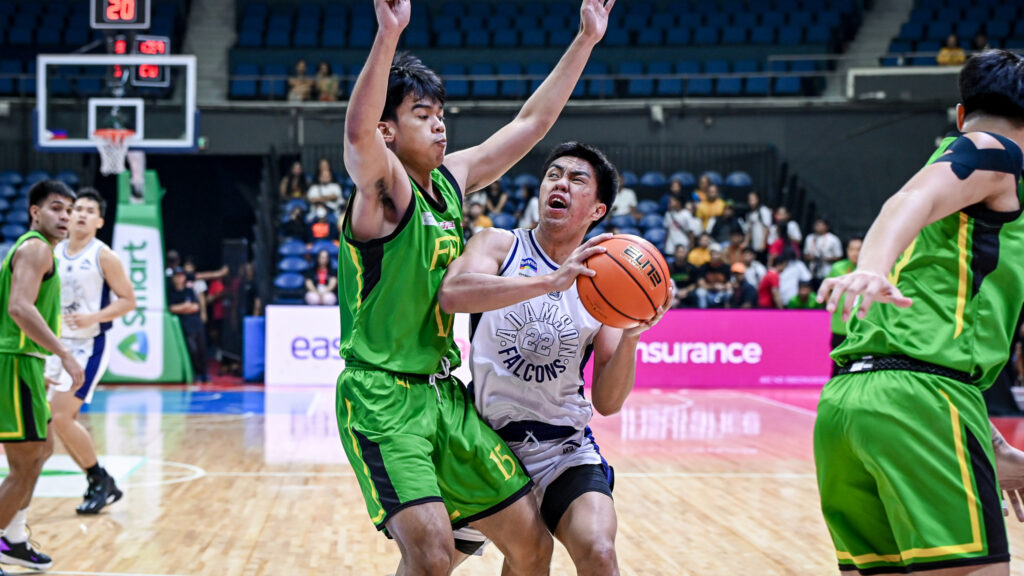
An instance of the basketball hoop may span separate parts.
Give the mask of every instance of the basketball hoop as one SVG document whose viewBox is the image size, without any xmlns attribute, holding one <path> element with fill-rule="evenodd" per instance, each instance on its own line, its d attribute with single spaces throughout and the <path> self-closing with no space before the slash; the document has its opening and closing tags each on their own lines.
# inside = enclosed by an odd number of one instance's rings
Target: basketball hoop
<svg viewBox="0 0 1024 576">
<path fill-rule="evenodd" d="M 135 134 L 135 130 L 114 128 L 100 128 L 93 131 L 93 138 L 101 158 L 101 165 L 100 170 L 103 175 L 112 175 L 126 171 L 126 158 L 128 150 L 128 142 Z"/>
</svg>

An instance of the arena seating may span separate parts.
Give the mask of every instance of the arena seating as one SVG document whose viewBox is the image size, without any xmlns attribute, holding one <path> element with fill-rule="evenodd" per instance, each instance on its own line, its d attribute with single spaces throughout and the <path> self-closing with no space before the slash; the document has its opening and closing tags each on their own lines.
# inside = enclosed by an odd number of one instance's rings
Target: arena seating
<svg viewBox="0 0 1024 576">
<path fill-rule="evenodd" d="M 1018 0 L 918 0 L 910 14 L 908 21 L 902 25 L 899 33 L 889 44 L 890 56 L 883 58 L 881 64 L 885 66 L 937 66 L 934 53 L 938 52 L 950 34 L 956 34 L 961 47 L 969 51 L 972 47 L 972 41 L 978 33 L 983 33 L 992 48 L 1024 49 L 1024 23 L 1021 19 L 1024 8 Z M 924 53 L 916 56 L 900 57 L 903 53 Z"/>
</svg>

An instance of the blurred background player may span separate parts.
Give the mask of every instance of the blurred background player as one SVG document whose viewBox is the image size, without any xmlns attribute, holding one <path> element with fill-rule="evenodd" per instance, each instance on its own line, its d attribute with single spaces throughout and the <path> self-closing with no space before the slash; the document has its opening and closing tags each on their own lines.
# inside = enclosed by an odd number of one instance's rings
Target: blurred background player
<svg viewBox="0 0 1024 576">
<path fill-rule="evenodd" d="M 47 379 L 55 382 L 50 399 L 54 429 L 75 463 L 87 474 L 88 484 L 83 503 L 75 509 L 80 514 L 96 514 L 105 506 L 120 499 L 122 495 L 113 478 L 99 463 L 95 447 L 89 432 L 77 419 L 82 406 L 89 403 L 107 367 L 110 351 L 105 334 L 113 321 L 136 308 L 136 298 L 121 260 L 106 244 L 96 238 L 97 233 L 105 224 L 106 203 L 95 189 L 85 188 L 78 192 L 73 208 L 68 238 L 57 245 L 55 252 L 60 272 L 62 317 L 63 322 L 61 341 L 85 370 L 85 380 L 81 387 L 72 392 L 68 374 L 64 371 L 58 358 L 51 356 L 47 361 Z"/>
<path fill-rule="evenodd" d="M 50 557 L 37 551 L 29 544 L 26 526 L 28 509 L 35 486 L 44 464 L 53 451 L 53 441 L 49 434 L 50 409 L 47 402 L 44 372 L 45 358 L 52 354 L 57 356 L 70 377 L 72 390 L 78 388 L 84 382 L 84 373 L 71 351 L 59 341 L 60 327 L 61 285 L 53 247 L 66 236 L 75 195 L 66 185 L 58 181 L 44 180 L 34 185 L 29 192 L 30 230 L 18 239 L 0 267 L 0 439 L 8 462 L 9 472 L 0 485 L 0 526 L 6 527 L 0 541 L 0 562 L 44 570 L 53 565 Z"/>
</svg>

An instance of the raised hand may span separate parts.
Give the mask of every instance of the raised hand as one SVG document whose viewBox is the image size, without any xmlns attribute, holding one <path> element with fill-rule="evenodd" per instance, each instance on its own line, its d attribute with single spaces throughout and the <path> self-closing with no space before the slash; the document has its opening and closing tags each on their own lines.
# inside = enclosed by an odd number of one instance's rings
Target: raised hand
<svg viewBox="0 0 1024 576">
<path fill-rule="evenodd" d="M 555 281 L 555 291 L 564 291 L 571 287 L 579 274 L 592 277 L 597 273 L 585 265 L 586 260 L 595 255 L 606 252 L 606 248 L 597 245 L 613 236 L 609 233 L 603 233 L 592 238 L 575 249 L 566 260 L 552 276 Z"/>
<path fill-rule="evenodd" d="M 581 8 L 580 34 L 593 39 L 596 41 L 601 39 L 604 35 L 607 29 L 609 13 L 617 0 L 583 0 Z"/>
<path fill-rule="evenodd" d="M 386 32 L 392 34 L 399 34 L 406 28 L 409 23 L 411 14 L 411 0 L 375 0 L 374 5 L 379 28 L 382 32 Z"/>
<path fill-rule="evenodd" d="M 903 296 L 901 292 L 885 276 L 872 272 L 858 270 L 839 277 L 826 279 L 820 287 L 817 298 L 819 302 L 828 302 L 826 307 L 829 312 L 835 311 L 841 298 L 846 295 L 843 306 L 842 317 L 844 322 L 849 320 L 852 314 L 857 314 L 858 318 L 863 318 L 867 313 L 872 303 L 876 302 L 893 304 L 905 308 L 913 304 L 911 299 Z"/>
</svg>

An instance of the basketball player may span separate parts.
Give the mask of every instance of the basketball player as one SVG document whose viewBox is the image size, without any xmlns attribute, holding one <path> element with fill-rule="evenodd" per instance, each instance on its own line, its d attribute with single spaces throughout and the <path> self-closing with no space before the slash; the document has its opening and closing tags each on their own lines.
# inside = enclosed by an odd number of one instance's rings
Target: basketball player
<svg viewBox="0 0 1024 576">
<path fill-rule="evenodd" d="M 637 345 L 641 334 L 659 321 L 672 299 L 662 304 L 655 319 L 627 331 L 602 325 L 583 308 L 575 283 L 577 275 L 595 275 L 583 262 L 605 249 L 595 245 L 612 235 L 602 234 L 581 245 L 588 230 L 602 220 L 615 199 L 618 186 L 616 169 L 598 149 L 572 141 L 557 146 L 548 157 L 539 192 L 540 218 L 535 230 L 488 228 L 468 241 L 465 253 L 449 266 L 439 296 L 444 311 L 474 313 L 471 357 L 475 408 L 508 444 L 536 483 L 534 494 L 547 529 L 565 545 L 580 575 L 618 575 L 614 542 L 617 522 L 611 495 L 613 477 L 588 428 L 594 408 L 606 416 L 618 412 L 634 385 Z M 593 404 L 583 396 L 582 367 L 594 353 Z M 465 529 L 455 532 L 456 540 L 481 541 Z"/>
<path fill-rule="evenodd" d="M 48 379 L 57 383 L 52 389 L 50 401 L 53 418 L 53 428 L 75 462 L 87 474 L 88 486 L 83 503 L 76 508 L 78 514 L 95 514 L 108 504 L 118 501 L 122 495 L 113 478 L 99 463 L 91 435 L 77 419 L 81 406 L 89 403 L 108 364 L 109 352 L 105 333 L 112 321 L 135 309 L 136 302 L 131 283 L 119 258 L 106 244 L 96 238 L 98 230 L 103 227 L 106 203 L 95 189 L 86 188 L 79 191 L 73 207 L 69 237 L 58 244 L 55 250 L 60 270 L 63 329 L 60 340 L 85 370 L 84 385 L 75 391 L 70 390 L 70 380 L 55 357 L 49 357 L 46 367 Z M 118 297 L 112 301 L 110 297 L 111 291 Z"/>
<path fill-rule="evenodd" d="M 1024 453 L 1008 445 L 987 419 L 981 391 L 990 386 L 1008 359 L 1011 340 L 1024 303 L 1024 234 L 1022 168 L 1024 157 L 1024 57 L 994 49 L 969 59 L 959 74 L 958 132 L 948 135 L 926 165 L 886 202 L 866 237 L 855 272 L 825 281 L 819 296 L 833 312 L 844 293 L 843 317 L 850 320 L 848 338 L 832 354 L 842 368 L 822 391 L 815 430 L 815 458 L 823 512 L 835 545 L 840 568 L 875 574 L 935 570 L 937 574 L 1009 575 L 1007 533 L 1000 511 L 1000 483 L 1009 495 L 1019 519 L 1024 520 L 1018 489 L 1024 489 Z"/>
<path fill-rule="evenodd" d="M 83 384 L 84 373 L 74 356 L 60 341 L 60 279 L 52 247 L 66 236 L 75 195 L 66 185 L 58 181 L 47 180 L 36 184 L 29 189 L 30 231 L 18 238 L 0 267 L 0 440 L 8 461 L 9 473 L 0 484 L 0 526 L 8 527 L 0 538 L 0 563 L 44 570 L 53 565 L 50 557 L 34 550 L 28 541 L 25 523 L 33 491 L 43 466 L 53 449 L 53 442 L 48 432 L 50 416 L 44 376 L 44 359 L 51 354 L 56 355 L 69 375 L 73 390 Z"/>
<path fill-rule="evenodd" d="M 346 116 L 344 162 L 358 192 L 352 197 L 342 228 L 345 243 L 339 258 L 339 300 L 341 304 L 341 353 L 347 364 L 338 381 L 338 423 L 343 445 L 355 470 L 372 522 L 396 540 L 404 561 L 403 574 L 449 574 L 456 553 L 451 528 L 471 524 L 493 540 L 506 557 L 505 574 L 547 574 L 553 543 L 528 495 L 531 482 L 505 444 L 477 415 L 464 387 L 450 374 L 461 358 L 452 336 L 453 315 L 442 311 L 436 297 L 446 267 L 462 252 L 461 195 L 479 190 L 505 173 L 548 132 L 568 99 L 594 46 L 603 36 L 614 0 L 583 0 L 579 33 L 556 67 L 513 120 L 480 145 L 447 156 L 443 106 L 446 95 L 438 77 L 413 56 L 394 56 L 399 37 L 410 20 L 409 0 L 375 0 L 375 10 L 379 26 L 371 51 L 353 90 Z"/>
</svg>

